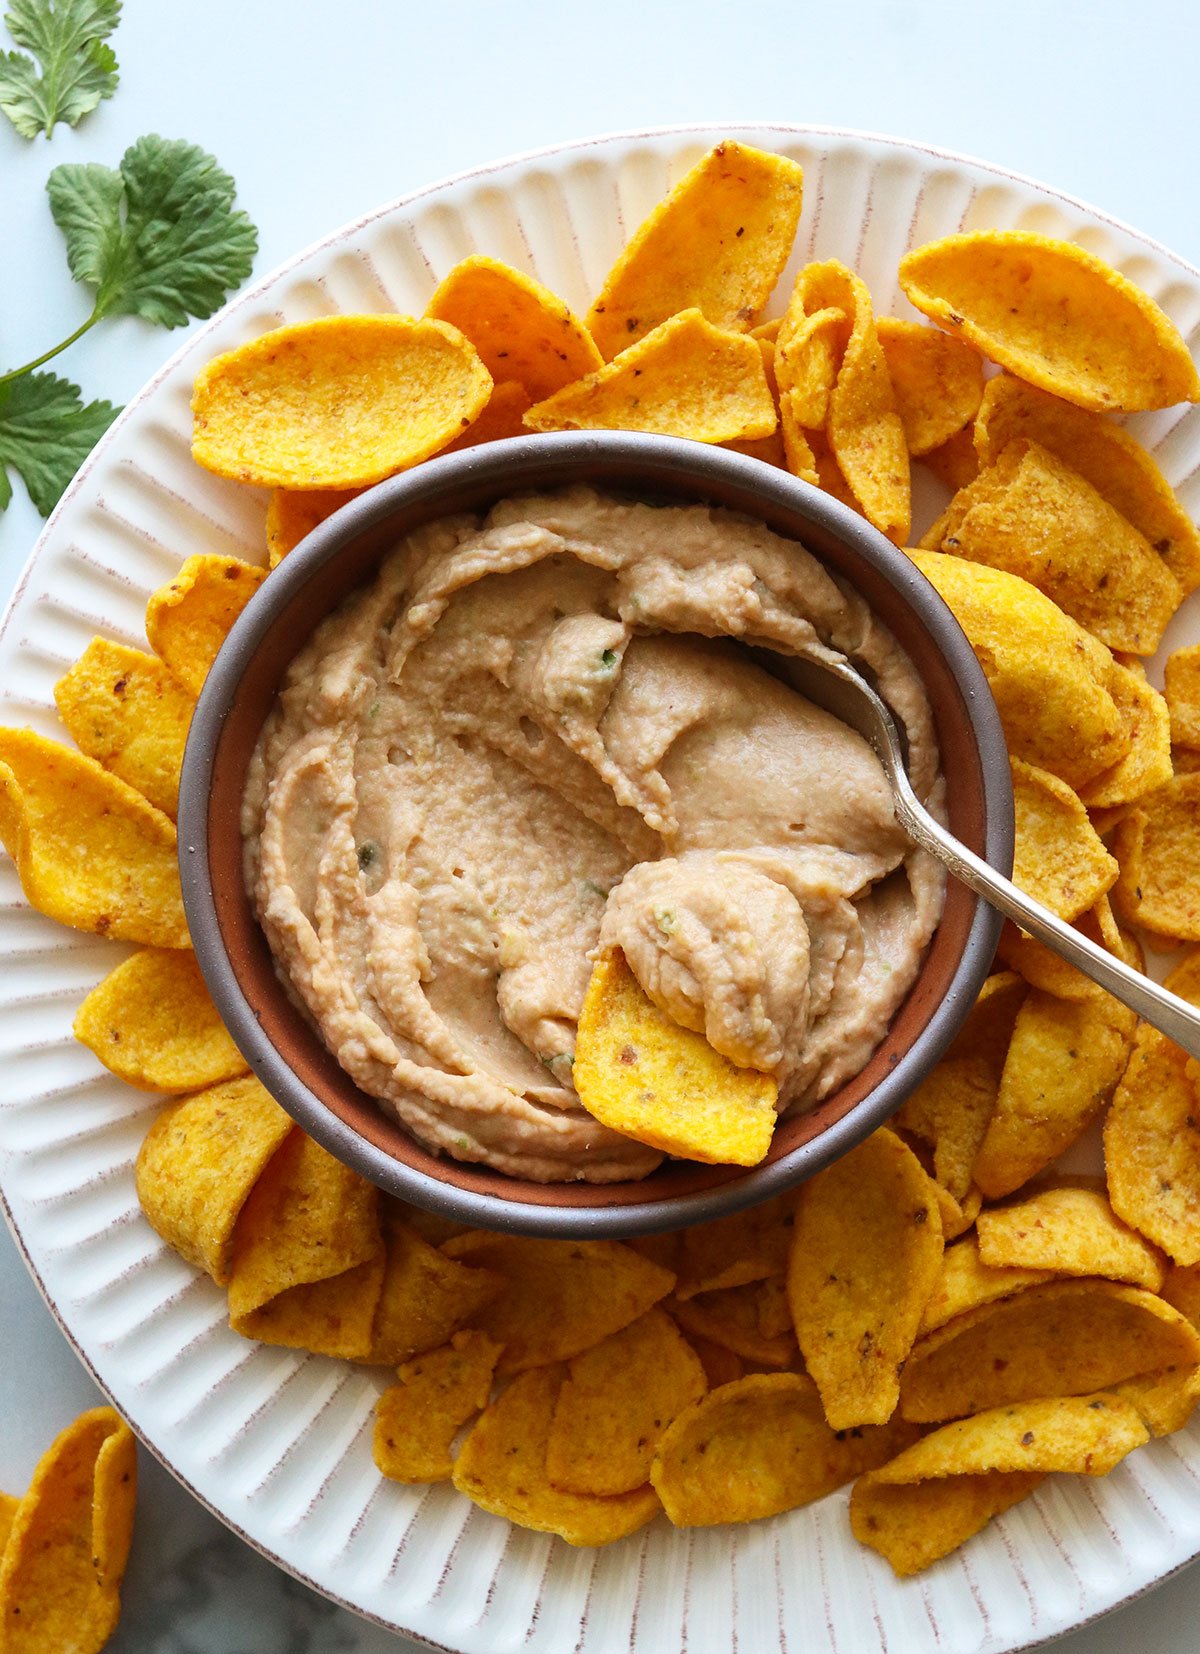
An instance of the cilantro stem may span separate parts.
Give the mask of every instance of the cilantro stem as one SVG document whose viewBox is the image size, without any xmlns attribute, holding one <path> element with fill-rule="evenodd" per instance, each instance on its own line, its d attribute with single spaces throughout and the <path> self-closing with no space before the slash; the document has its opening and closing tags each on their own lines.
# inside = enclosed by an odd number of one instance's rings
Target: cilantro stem
<svg viewBox="0 0 1200 1654">
<path fill-rule="evenodd" d="M 87 332 L 100 318 L 97 310 L 93 310 L 92 314 L 74 331 L 59 344 L 27 363 L 0 376 L 0 389 L 12 381 L 33 371 L 63 352 Z"/>
</svg>

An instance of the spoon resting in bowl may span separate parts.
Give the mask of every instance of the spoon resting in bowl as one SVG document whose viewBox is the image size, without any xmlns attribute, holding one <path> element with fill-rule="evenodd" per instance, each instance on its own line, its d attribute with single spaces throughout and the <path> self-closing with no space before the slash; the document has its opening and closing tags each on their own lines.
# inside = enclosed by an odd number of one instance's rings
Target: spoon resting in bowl
<svg viewBox="0 0 1200 1654">
<path fill-rule="evenodd" d="M 1196 1058 L 1200 1058 L 1200 1011 L 1113 956 L 1030 897 L 954 837 L 920 802 L 909 780 L 901 735 L 891 710 L 864 677 L 844 659 L 824 659 L 814 654 L 794 657 L 772 656 L 769 670 L 814 703 L 859 732 L 877 754 L 892 787 L 897 821 L 914 842 L 939 859 L 953 876 Z"/>
</svg>

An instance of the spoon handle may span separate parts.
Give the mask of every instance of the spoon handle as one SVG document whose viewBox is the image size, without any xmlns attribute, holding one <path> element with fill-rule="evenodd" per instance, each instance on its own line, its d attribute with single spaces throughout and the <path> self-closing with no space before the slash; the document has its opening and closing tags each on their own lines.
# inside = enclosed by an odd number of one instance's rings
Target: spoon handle
<svg viewBox="0 0 1200 1654">
<path fill-rule="evenodd" d="M 1115 957 L 1035 901 L 954 838 L 918 801 L 902 771 L 896 772 L 897 819 L 913 839 L 943 862 L 952 874 L 1018 924 L 1022 928 L 1072 964 L 1190 1054 L 1200 1059 L 1200 1011 Z"/>
</svg>

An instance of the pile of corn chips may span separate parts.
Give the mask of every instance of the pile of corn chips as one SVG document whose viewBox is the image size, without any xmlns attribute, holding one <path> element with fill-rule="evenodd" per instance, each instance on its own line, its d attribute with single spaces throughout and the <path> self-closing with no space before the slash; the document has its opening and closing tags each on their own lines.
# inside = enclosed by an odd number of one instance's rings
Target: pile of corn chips
<svg viewBox="0 0 1200 1654">
<path fill-rule="evenodd" d="M 115 1629 L 120 1611 L 120 1591 L 132 1538 L 137 1477 L 136 1447 L 131 1431 L 111 1408 L 101 1407 L 85 1413 L 59 1435 L 37 1464 L 30 1487 L 21 1499 L 0 1492 L 0 1646 L 9 1654 L 47 1654 L 68 1649 L 77 1654 L 98 1654 Z"/>
<path fill-rule="evenodd" d="M 1185 1425 L 1200 1390 L 1200 1066 L 1015 928 L 958 1039 L 892 1122 L 797 1191 L 713 1224 L 627 1243 L 549 1241 L 460 1229 L 385 1198 L 305 1137 L 245 1069 L 187 951 L 172 827 L 182 749 L 193 702 L 226 632 L 265 575 L 238 560 L 199 554 L 149 604 L 150 655 L 96 639 L 56 689 L 76 751 L 22 731 L 0 730 L 0 828 L 32 905 L 66 924 L 141 945 L 79 1008 L 77 1036 L 126 1082 L 169 1095 L 138 1156 L 137 1189 L 149 1222 L 182 1256 L 228 1291 L 231 1326 L 243 1336 L 396 1370 L 379 1403 L 374 1455 L 383 1474 L 406 1483 L 449 1479 L 479 1506 L 582 1546 L 610 1543 L 664 1513 L 679 1526 L 750 1521 L 800 1506 L 852 1481 L 850 1527 L 903 1576 L 932 1564 L 1056 1471 L 1102 1476 L 1142 1442 Z M 759 320 L 792 251 L 803 185 L 795 163 L 727 141 L 702 159 L 636 233 L 584 320 L 531 278 L 483 256 L 466 259 L 436 289 L 424 318 L 338 317 L 278 330 L 210 363 L 195 386 L 195 458 L 222 476 L 271 488 L 265 540 L 271 566 L 355 492 L 432 454 L 525 431 L 612 426 L 720 442 L 816 483 L 906 546 L 914 462 L 955 492 L 912 556 L 961 621 L 991 684 L 1012 753 L 1019 884 L 1115 954 L 1141 967 L 1139 933 L 1163 948 L 1200 942 L 1200 646 L 1172 655 L 1161 695 L 1141 665 L 1200 576 L 1200 538 L 1150 455 L 1106 415 L 1200 398 L 1188 350 L 1158 306 L 1088 252 L 1029 233 L 974 232 L 915 250 L 901 264 L 902 290 L 936 325 L 876 316 L 864 282 L 837 260 L 802 267 L 778 321 Z M 611 1118 L 680 1154 L 753 1163 L 769 1140 L 770 1098 L 751 1089 L 723 1103 L 719 1068 L 693 1119 L 637 1117 L 604 1045 L 649 1015 L 613 959 L 601 961 L 580 1055 Z M 1055 1159 L 1102 1118 L 1106 1178 L 1063 1177 Z M 1200 1005 L 1200 948 L 1180 955 L 1169 986 Z M 650 1041 L 667 1061 L 672 1029 Z"/>
</svg>

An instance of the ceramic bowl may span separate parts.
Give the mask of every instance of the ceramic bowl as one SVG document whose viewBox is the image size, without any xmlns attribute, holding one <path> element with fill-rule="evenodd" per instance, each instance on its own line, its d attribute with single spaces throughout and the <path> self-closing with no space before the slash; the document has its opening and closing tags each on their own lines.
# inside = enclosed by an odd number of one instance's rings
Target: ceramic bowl
<svg viewBox="0 0 1200 1654">
<path fill-rule="evenodd" d="M 866 1067 L 812 1110 L 781 1119 L 767 1159 L 750 1169 L 670 1161 L 641 1182 L 538 1184 L 432 1154 L 349 1079 L 284 990 L 243 883 L 240 810 L 249 759 L 287 666 L 324 616 L 371 575 L 382 555 L 420 524 L 463 510 L 482 511 L 509 494 L 586 482 L 639 497 L 717 504 L 745 513 L 803 544 L 866 599 L 912 657 L 933 709 L 947 788 L 950 829 L 1005 873 L 1011 869 L 1014 818 L 1007 751 L 992 697 L 972 650 L 948 608 L 907 557 L 860 517 L 826 494 L 754 459 L 690 441 L 619 432 L 578 432 L 515 438 L 436 459 L 376 486 L 316 528 L 272 574 L 240 617 L 207 679 L 191 728 L 183 770 L 178 833 L 184 898 L 195 951 L 219 1011 L 256 1075 L 305 1131 L 354 1169 L 393 1195 L 471 1225 L 546 1235 L 584 1237 L 632 1235 L 709 1220 L 774 1195 L 829 1164 L 889 1118 L 938 1060 L 962 1022 L 990 968 L 1002 921 L 997 913 L 951 879 L 944 913 L 913 988 Z"/>
</svg>

